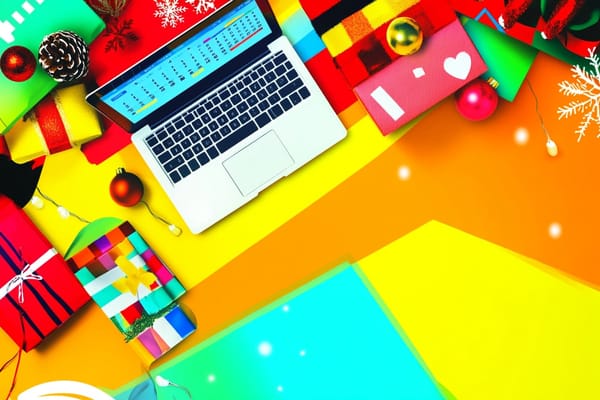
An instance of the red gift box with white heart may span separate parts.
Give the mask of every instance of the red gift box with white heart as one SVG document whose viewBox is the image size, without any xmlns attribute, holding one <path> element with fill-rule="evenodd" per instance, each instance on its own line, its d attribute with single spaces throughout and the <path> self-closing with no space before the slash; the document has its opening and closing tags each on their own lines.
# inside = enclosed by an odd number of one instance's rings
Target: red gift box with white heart
<svg viewBox="0 0 600 400">
<path fill-rule="evenodd" d="M 36 347 L 44 339 L 58 328 L 89 300 L 88 295 L 73 274 L 62 257 L 24 212 L 7 197 L 0 196 L 0 326 L 18 346 L 28 351 Z"/>
</svg>

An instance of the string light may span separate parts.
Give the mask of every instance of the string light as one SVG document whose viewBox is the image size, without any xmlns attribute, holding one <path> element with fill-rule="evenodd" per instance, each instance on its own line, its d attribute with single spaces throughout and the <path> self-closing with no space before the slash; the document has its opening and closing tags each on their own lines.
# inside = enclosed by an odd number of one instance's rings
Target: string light
<svg viewBox="0 0 600 400">
<path fill-rule="evenodd" d="M 154 218 L 167 225 L 169 230 L 173 235 L 177 236 L 181 235 L 182 231 L 179 227 L 169 222 L 154 212 L 150 207 L 146 201 L 142 200 L 140 200 L 140 204 L 141 203 L 146 207 L 149 212 Z"/>
<path fill-rule="evenodd" d="M 192 398 L 191 392 L 185 387 L 172 382 L 159 375 L 155 377 L 155 380 L 156 384 L 160 387 L 166 387 L 171 386 L 179 389 L 185 392 L 189 399 L 191 400 Z"/>
<path fill-rule="evenodd" d="M 556 157 L 558 154 L 558 148 L 556 144 L 552 139 L 548 131 L 545 126 L 543 118 L 539 110 L 539 101 L 537 96 L 529 80 L 526 78 L 526 82 L 534 98 L 535 102 L 535 109 L 537 114 L 540 121 L 541 126 L 546 136 L 546 149 L 548 154 L 552 157 Z"/>
<path fill-rule="evenodd" d="M 168 226 L 169 231 L 174 235 L 177 236 L 181 235 L 182 231 L 179 227 L 169 222 L 157 214 L 152 210 L 147 202 L 143 200 L 144 190 L 144 186 L 140 178 L 136 175 L 127 171 L 123 168 L 118 168 L 115 177 L 110 181 L 109 189 L 112 199 L 118 204 L 125 207 L 132 207 L 140 203 L 142 203 L 154 218 Z"/>
<path fill-rule="evenodd" d="M 49 202 L 56 207 L 59 214 L 61 218 L 66 219 L 70 217 L 73 217 L 86 224 L 90 224 L 90 221 L 70 211 L 65 207 L 54 200 L 43 192 L 41 190 L 39 187 L 36 187 L 36 191 L 40 196 L 34 194 L 29 202 L 36 208 L 41 210 L 44 206 L 44 200 Z"/>
</svg>

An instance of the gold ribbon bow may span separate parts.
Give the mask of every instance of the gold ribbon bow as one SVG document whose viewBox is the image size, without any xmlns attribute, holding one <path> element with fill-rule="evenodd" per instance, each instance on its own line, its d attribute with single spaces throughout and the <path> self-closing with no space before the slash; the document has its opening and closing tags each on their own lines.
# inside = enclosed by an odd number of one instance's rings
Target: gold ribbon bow
<svg viewBox="0 0 600 400">
<path fill-rule="evenodd" d="M 115 261 L 118 267 L 124 272 L 126 276 L 114 282 L 113 286 L 122 293 L 129 292 L 136 296 L 140 285 L 143 285 L 149 289 L 150 289 L 151 284 L 155 282 L 157 278 L 153 273 L 145 271 L 144 269 L 136 267 L 130 260 L 123 256 L 119 256 Z"/>
</svg>

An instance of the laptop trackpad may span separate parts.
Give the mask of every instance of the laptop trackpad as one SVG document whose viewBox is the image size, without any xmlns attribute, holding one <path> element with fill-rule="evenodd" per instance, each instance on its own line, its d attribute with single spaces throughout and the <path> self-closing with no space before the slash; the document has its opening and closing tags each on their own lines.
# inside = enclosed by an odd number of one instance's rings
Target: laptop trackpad
<svg viewBox="0 0 600 400">
<path fill-rule="evenodd" d="M 225 161 L 224 160 L 223 165 L 243 195 L 248 195 L 263 185 L 279 175 L 294 163 L 287 150 L 274 131 L 270 131 Z"/>
</svg>

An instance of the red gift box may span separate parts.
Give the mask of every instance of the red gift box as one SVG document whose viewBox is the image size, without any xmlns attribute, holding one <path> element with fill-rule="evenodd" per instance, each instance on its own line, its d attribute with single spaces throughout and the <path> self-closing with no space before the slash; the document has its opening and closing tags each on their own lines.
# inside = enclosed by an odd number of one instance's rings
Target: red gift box
<svg viewBox="0 0 600 400">
<path fill-rule="evenodd" d="M 46 337 L 60 326 L 76 311 L 88 301 L 89 297 L 61 256 L 22 210 L 15 205 L 9 198 L 0 195 L 0 325 L 18 346 L 22 346 L 25 351 L 33 349 Z"/>
</svg>

